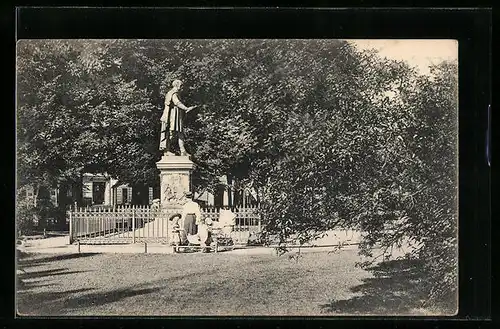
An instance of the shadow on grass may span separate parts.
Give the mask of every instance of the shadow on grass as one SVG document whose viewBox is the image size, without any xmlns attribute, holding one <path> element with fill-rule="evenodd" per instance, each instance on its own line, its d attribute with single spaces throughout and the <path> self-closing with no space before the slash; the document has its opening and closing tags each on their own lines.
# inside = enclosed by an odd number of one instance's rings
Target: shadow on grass
<svg viewBox="0 0 500 329">
<path fill-rule="evenodd" d="M 142 295 L 150 294 L 160 289 L 155 288 L 132 289 L 126 288 L 128 289 L 119 289 L 111 291 L 95 293 L 92 293 L 77 297 L 71 297 L 64 301 L 63 305 L 61 305 L 61 308 L 66 309 L 73 309 L 86 308 L 94 306 L 99 306 L 108 304 L 116 302 L 126 298 Z"/>
<path fill-rule="evenodd" d="M 75 259 L 94 256 L 100 253 L 76 253 L 74 254 L 62 254 L 40 258 L 29 258 L 30 254 L 24 255 L 18 261 L 18 265 L 26 266 L 30 266 L 39 265 L 52 262 L 66 260 Z"/>
<path fill-rule="evenodd" d="M 351 288 L 351 291 L 358 295 L 346 300 L 332 300 L 327 304 L 319 306 L 324 313 L 349 314 L 404 315 L 412 313 L 416 309 L 422 309 L 422 302 L 426 301 L 425 284 L 426 279 L 421 270 L 421 262 L 412 260 L 393 260 L 372 267 L 367 269 L 372 273 L 374 277 L 365 279 L 363 284 Z"/>
<path fill-rule="evenodd" d="M 132 286 L 107 290 L 111 287 L 99 286 L 62 292 L 55 292 L 58 288 L 56 283 L 45 291 L 41 291 L 36 284 L 31 287 L 32 282 L 27 282 L 28 288 L 18 290 L 18 309 L 20 313 L 29 316 L 34 316 L 86 315 L 95 310 L 96 315 L 127 315 L 127 310 L 134 314 L 143 307 L 141 300 L 135 297 L 145 295 L 150 299 L 161 298 L 162 302 L 177 303 L 183 302 L 183 300 L 176 301 L 174 296 L 166 294 L 158 294 L 161 290 L 169 291 L 195 280 L 200 277 L 212 275 L 219 272 L 219 269 L 203 269 L 199 271 L 180 273 L 174 276 L 169 276 L 167 280 L 163 278 L 157 280 L 138 283 Z M 193 293 L 193 296 L 203 296 L 210 295 L 217 287 L 210 287 L 205 290 Z M 119 308 L 113 303 L 120 303 Z M 54 273 L 65 273 L 58 270 Z M 210 296 L 204 299 L 210 301 Z M 79 281 L 74 284 L 79 285 Z"/>
<path fill-rule="evenodd" d="M 18 292 L 25 291 L 25 290 L 37 288 L 42 287 L 49 287 L 57 285 L 53 283 L 42 284 L 44 283 L 36 282 L 27 282 L 20 280 L 18 280 L 17 287 Z"/>
<path fill-rule="evenodd" d="M 94 289 L 92 288 L 79 289 L 61 292 L 44 292 L 19 294 L 18 299 L 18 311 L 19 315 L 34 316 L 42 315 L 47 316 L 53 316 L 77 313 L 81 310 L 113 303 L 128 298 L 152 293 L 158 290 L 158 288 L 132 289 L 119 289 L 111 291 L 83 294 L 80 293 Z"/>
<path fill-rule="evenodd" d="M 54 269 L 38 271 L 34 271 L 26 272 L 19 274 L 18 276 L 20 280 L 29 279 L 33 279 L 45 277 L 49 276 L 57 276 L 70 274 L 86 272 L 88 271 L 68 271 L 68 268 L 60 268 L 58 269 Z"/>
<path fill-rule="evenodd" d="M 61 301 L 70 296 L 87 291 L 92 290 L 92 288 L 82 288 L 73 290 L 53 292 L 55 291 L 34 293 L 32 292 L 18 292 L 17 297 L 17 312 L 19 316 L 50 315 L 49 311 L 52 311 L 61 305 Z"/>
</svg>

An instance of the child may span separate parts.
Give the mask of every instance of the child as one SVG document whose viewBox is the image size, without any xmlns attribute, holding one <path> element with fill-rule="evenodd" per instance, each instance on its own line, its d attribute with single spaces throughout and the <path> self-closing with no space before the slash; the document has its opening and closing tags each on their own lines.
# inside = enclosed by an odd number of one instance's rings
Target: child
<svg viewBox="0 0 500 329">
<path fill-rule="evenodd" d="M 187 240 L 186 234 L 184 230 L 181 230 L 181 226 L 179 222 L 181 218 L 181 214 L 174 214 L 174 215 L 169 218 L 169 219 L 172 223 L 172 229 L 171 244 L 174 245 L 184 245 Z"/>
<path fill-rule="evenodd" d="M 202 248 L 202 252 L 209 252 L 209 247 L 212 241 L 211 234 L 211 230 L 212 220 L 209 218 L 205 218 L 199 226 L 198 233 L 199 238 L 200 240 L 200 244 Z"/>
<path fill-rule="evenodd" d="M 227 206 L 225 209 L 221 209 L 220 211 L 219 224 L 222 229 L 223 234 L 227 237 L 230 236 L 231 232 L 232 232 L 236 223 L 236 214 L 234 214 Z"/>
</svg>

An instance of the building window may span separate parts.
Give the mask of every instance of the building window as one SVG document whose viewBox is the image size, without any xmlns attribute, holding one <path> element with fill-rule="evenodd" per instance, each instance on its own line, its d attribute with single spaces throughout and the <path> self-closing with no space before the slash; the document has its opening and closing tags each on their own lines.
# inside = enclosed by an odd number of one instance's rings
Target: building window
<svg viewBox="0 0 500 329">
<path fill-rule="evenodd" d="M 104 204 L 105 198 L 105 182 L 94 182 L 93 185 L 92 195 L 92 199 L 94 204 L 100 205 Z"/>
<path fill-rule="evenodd" d="M 87 199 L 92 199 L 92 192 L 93 186 L 92 182 L 85 182 L 83 186 L 83 197 Z"/>
<path fill-rule="evenodd" d="M 123 204 L 123 194 L 122 196 L 123 189 L 121 188 L 117 188 L 116 191 L 116 196 L 117 204 Z"/>
<path fill-rule="evenodd" d="M 128 188 L 127 199 L 127 203 L 130 204 L 132 203 L 132 187 L 128 187 L 127 190 Z"/>
<path fill-rule="evenodd" d="M 129 203 L 128 202 L 128 188 L 122 188 L 122 196 L 123 204 Z"/>
</svg>

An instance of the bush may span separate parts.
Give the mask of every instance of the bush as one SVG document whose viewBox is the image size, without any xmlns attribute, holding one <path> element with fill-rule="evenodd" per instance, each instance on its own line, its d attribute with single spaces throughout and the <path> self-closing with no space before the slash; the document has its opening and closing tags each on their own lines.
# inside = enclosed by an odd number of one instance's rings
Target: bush
<svg viewBox="0 0 500 329">
<path fill-rule="evenodd" d="M 31 233 L 34 230 L 37 223 L 37 213 L 35 208 L 32 202 L 28 202 L 27 200 L 20 200 L 17 205 L 17 211 L 16 222 L 17 232 L 19 235 L 23 235 Z"/>
<path fill-rule="evenodd" d="M 40 232 L 45 229 L 50 230 L 63 230 L 67 228 L 66 219 L 66 213 L 64 210 L 54 206 L 50 200 L 42 198 L 37 201 L 36 207 L 31 200 L 23 199 L 19 200 L 17 204 L 17 216 L 16 220 L 17 232 L 20 235 L 34 234 L 36 232 Z"/>
<path fill-rule="evenodd" d="M 56 230 L 65 228 L 66 224 L 65 217 L 66 212 L 62 209 L 55 206 L 53 204 L 50 200 L 46 199 L 40 199 L 37 203 L 35 210 L 38 221 L 37 229 L 41 231 L 41 230 L 45 229 L 52 230 Z"/>
</svg>

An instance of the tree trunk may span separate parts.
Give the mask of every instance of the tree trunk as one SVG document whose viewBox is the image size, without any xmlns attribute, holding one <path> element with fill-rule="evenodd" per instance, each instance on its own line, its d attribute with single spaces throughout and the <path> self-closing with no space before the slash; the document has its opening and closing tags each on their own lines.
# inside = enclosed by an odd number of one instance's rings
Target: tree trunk
<svg viewBox="0 0 500 329">
<path fill-rule="evenodd" d="M 66 221 L 66 212 L 68 205 L 71 205 L 71 201 L 69 197 L 67 192 L 69 187 L 67 183 L 61 183 L 58 187 L 58 200 L 57 207 L 59 211 L 58 212 L 58 221 L 57 225 L 59 229 L 61 229 L 65 227 Z"/>
<path fill-rule="evenodd" d="M 73 186 L 73 194 L 74 202 L 76 202 L 78 206 L 82 206 L 83 204 L 83 174 L 80 174 L 79 178 Z"/>
<path fill-rule="evenodd" d="M 58 203 L 57 205 L 59 209 L 64 210 L 65 210 L 68 204 L 71 204 L 71 201 L 69 199 L 67 191 L 68 191 L 68 184 L 66 183 L 60 183 L 58 187 Z"/>
<path fill-rule="evenodd" d="M 227 189 L 228 205 L 230 208 L 234 206 L 233 199 L 233 178 L 231 175 L 227 175 Z"/>
<path fill-rule="evenodd" d="M 37 183 L 33 188 L 33 204 L 35 208 L 37 205 L 37 203 L 39 192 L 40 187 Z"/>
</svg>

